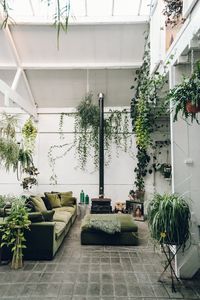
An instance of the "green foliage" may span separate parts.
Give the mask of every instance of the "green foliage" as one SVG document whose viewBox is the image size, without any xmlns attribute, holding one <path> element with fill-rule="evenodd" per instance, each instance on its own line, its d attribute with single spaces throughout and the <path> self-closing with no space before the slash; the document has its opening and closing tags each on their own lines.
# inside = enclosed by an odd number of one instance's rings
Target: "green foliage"
<svg viewBox="0 0 200 300">
<path fill-rule="evenodd" d="M 22 249 L 26 247 L 25 242 L 24 231 L 25 229 L 29 229 L 30 222 L 28 218 L 28 212 L 26 207 L 25 204 L 26 199 L 22 197 L 21 198 L 17 198 L 13 201 L 10 214 L 5 220 L 5 221 L 0 230 L 1 230 L 2 234 L 2 240 L 1 247 L 5 246 L 10 247 L 13 254 L 12 264 L 11 268 L 17 268 L 22 266 L 21 263 L 23 254 Z"/>
<path fill-rule="evenodd" d="M 143 58 L 143 63 L 139 70 L 138 69 L 136 73 L 136 77 L 134 80 L 136 85 L 131 87 L 132 89 L 135 88 L 135 97 L 131 101 L 131 115 L 133 132 L 135 133 L 136 143 L 138 151 L 136 157 L 138 161 L 137 166 L 135 169 L 136 177 L 134 184 L 139 190 L 144 189 L 145 185 L 144 180 L 145 175 L 146 177 L 148 165 L 150 161 L 150 157 L 148 153 L 150 147 L 153 145 L 152 138 L 153 133 L 158 129 L 158 120 L 161 115 L 166 112 L 166 103 L 160 93 L 166 83 L 166 67 L 162 75 L 157 72 L 150 76 L 150 52 L 149 33 L 147 33 L 145 39 L 146 40 Z"/>
<path fill-rule="evenodd" d="M 12 170 L 15 172 L 17 170 L 17 166 L 19 154 L 19 144 L 15 143 L 17 142 L 11 139 L 1 138 L 0 139 L 0 150 L 1 166 L 3 166 L 8 172 L 12 167 Z"/>
<path fill-rule="evenodd" d="M 35 127 L 31 118 L 29 118 L 25 123 L 22 129 L 22 134 L 24 142 L 24 145 L 26 149 L 32 151 L 34 150 L 35 142 L 37 135 L 37 128 Z"/>
<path fill-rule="evenodd" d="M 30 166 L 29 166 L 25 168 L 24 169 L 24 173 L 28 174 L 29 175 L 28 177 L 24 177 L 21 184 L 24 190 L 28 190 L 32 188 L 32 186 L 36 185 L 38 184 L 37 177 L 38 173 L 39 175 L 38 169 L 34 167 L 34 165 Z"/>
<path fill-rule="evenodd" d="M 191 75 L 192 76 L 183 79 L 181 83 L 177 85 L 172 89 L 169 92 L 167 97 L 167 101 L 171 101 L 173 106 L 172 108 L 175 114 L 174 115 L 174 121 L 177 121 L 178 117 L 179 112 L 185 120 L 189 120 L 191 123 L 195 120 L 198 124 L 198 117 L 196 112 L 188 112 L 187 107 L 188 102 L 189 102 L 196 107 L 200 107 L 200 61 L 196 62 L 196 67 L 194 71 Z"/>
<path fill-rule="evenodd" d="M 185 245 L 190 235 L 190 217 L 191 219 L 190 209 L 188 204 L 181 196 L 174 194 L 171 195 L 167 194 L 162 195 L 156 194 L 150 202 L 147 209 L 148 223 L 150 231 L 152 237 L 160 243 L 165 243 L 173 245 L 177 245 L 185 247 Z"/>
<path fill-rule="evenodd" d="M 78 160 L 81 169 L 85 169 L 89 158 L 90 160 L 93 156 L 94 167 L 97 168 L 99 162 L 98 158 L 99 150 L 99 107 L 93 103 L 92 94 L 87 94 L 77 107 L 77 112 L 73 114 L 65 113 L 61 114 L 59 124 L 60 138 L 63 139 L 63 122 L 64 116 L 70 117 L 75 116 L 74 129 L 75 135 L 72 144 L 66 143 L 51 146 L 48 155 L 50 166 L 52 171 L 51 182 L 55 184 L 57 183 L 57 177 L 55 173 L 55 161 L 65 156 L 71 149 L 75 148 L 75 154 Z M 111 145 L 115 144 L 117 152 L 120 149 L 126 152 L 128 147 L 127 141 L 130 136 L 128 129 L 129 122 L 128 113 L 125 109 L 121 111 L 115 110 L 109 110 L 109 112 L 104 114 L 104 136 L 105 160 L 107 166 L 111 160 Z M 60 155 L 54 156 L 53 153 L 54 149 L 61 150 L 62 148 L 66 150 Z"/>
<path fill-rule="evenodd" d="M 136 154 L 137 161 L 137 165 L 135 169 L 134 168 L 135 175 L 136 175 L 134 184 L 139 191 L 143 191 L 145 187 L 144 181 L 144 177 L 147 175 L 147 171 L 148 165 L 150 161 L 150 157 L 145 149 L 145 148 L 136 147 L 138 148 L 137 156 Z"/>
<path fill-rule="evenodd" d="M 8 203 L 12 203 L 15 199 L 15 197 L 14 196 L 6 195 L 0 195 L 0 208 L 2 208 Z"/>
<path fill-rule="evenodd" d="M 166 26 L 169 25 L 171 25 L 173 28 L 180 20 L 180 18 L 182 14 L 183 6 L 183 0 L 164 0 L 165 8 L 164 7 L 163 13 L 166 17 L 166 21 L 165 22 Z"/>
<path fill-rule="evenodd" d="M 1 112 L 0 127 L 0 136 L 5 138 L 8 139 L 15 139 L 16 137 L 16 128 L 18 128 L 18 117 L 17 119 L 16 115 L 11 115 L 4 112 L 2 114 Z"/>
</svg>

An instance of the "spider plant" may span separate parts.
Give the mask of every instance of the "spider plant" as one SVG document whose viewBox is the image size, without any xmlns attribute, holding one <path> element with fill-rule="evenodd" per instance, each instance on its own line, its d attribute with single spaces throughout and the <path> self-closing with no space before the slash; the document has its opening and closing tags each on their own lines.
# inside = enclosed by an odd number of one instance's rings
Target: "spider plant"
<svg viewBox="0 0 200 300">
<path fill-rule="evenodd" d="M 190 217 L 191 219 L 190 209 L 188 204 L 181 196 L 174 194 L 167 194 L 161 195 L 156 193 L 153 198 L 150 202 L 147 209 L 148 223 L 150 231 L 152 238 L 156 240 L 162 244 L 168 244 L 172 245 L 183 246 L 183 250 L 190 235 Z"/>
</svg>

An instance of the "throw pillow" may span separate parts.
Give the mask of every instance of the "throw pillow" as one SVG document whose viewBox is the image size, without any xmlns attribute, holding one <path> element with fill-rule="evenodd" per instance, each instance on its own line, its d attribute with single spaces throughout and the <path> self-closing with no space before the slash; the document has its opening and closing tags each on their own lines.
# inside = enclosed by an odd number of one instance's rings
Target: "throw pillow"
<svg viewBox="0 0 200 300">
<path fill-rule="evenodd" d="M 41 211 L 39 212 L 43 211 L 47 211 L 47 209 L 44 203 L 44 202 L 40 196 L 36 196 L 32 197 L 31 195 L 31 200 L 33 203 L 35 207 L 35 211 Z"/>
<path fill-rule="evenodd" d="M 29 213 L 28 214 L 28 219 L 33 223 L 39 222 L 43 222 L 44 220 L 43 216 L 41 212 L 31 212 Z"/>
<path fill-rule="evenodd" d="M 60 192 L 59 195 L 61 198 L 61 195 L 65 195 L 71 197 L 72 197 L 73 193 L 72 191 L 67 191 L 69 192 Z"/>
<path fill-rule="evenodd" d="M 74 197 L 63 194 L 61 194 L 61 206 L 73 206 L 76 202 L 76 198 Z"/>
<path fill-rule="evenodd" d="M 52 222 L 53 220 L 53 216 L 55 212 L 56 211 L 50 210 L 48 211 L 46 211 L 42 212 L 42 215 L 44 219 L 44 221 L 48 222 Z"/>
<path fill-rule="evenodd" d="M 61 207 L 60 199 L 58 195 L 59 194 L 46 193 L 45 195 L 47 196 L 49 203 L 50 201 L 51 208 L 54 208 Z"/>
<path fill-rule="evenodd" d="M 52 208 L 47 196 L 46 195 L 46 193 L 44 193 L 45 195 L 44 197 L 40 197 L 42 198 L 47 209 L 47 210 L 51 210 Z"/>
</svg>

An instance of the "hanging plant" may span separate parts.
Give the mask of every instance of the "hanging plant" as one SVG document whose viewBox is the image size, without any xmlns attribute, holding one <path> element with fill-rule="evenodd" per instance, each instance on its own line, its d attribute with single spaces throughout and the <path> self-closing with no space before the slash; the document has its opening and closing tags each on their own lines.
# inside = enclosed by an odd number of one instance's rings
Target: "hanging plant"
<svg viewBox="0 0 200 300">
<path fill-rule="evenodd" d="M 77 108 L 77 112 L 73 114 L 61 114 L 59 124 L 60 138 L 63 139 L 63 121 L 65 116 L 71 116 L 75 117 L 74 126 L 74 139 L 72 144 L 66 143 L 59 145 L 55 145 L 51 146 L 48 155 L 50 165 L 52 173 L 51 180 L 54 184 L 57 182 L 57 177 L 55 173 L 55 161 L 63 157 L 73 148 L 75 149 L 75 155 L 77 158 L 81 169 L 85 170 L 88 160 L 92 155 L 95 168 L 98 168 L 99 158 L 99 107 L 93 103 L 92 94 L 91 94 L 86 95 Z M 121 111 L 115 110 L 111 110 L 107 113 L 105 113 L 104 124 L 104 137 L 105 159 L 105 164 L 108 165 L 111 160 L 111 145 L 115 144 L 117 152 L 120 149 L 126 152 L 128 148 L 128 138 L 131 136 L 128 129 L 129 125 L 128 111 L 125 109 Z M 53 150 L 58 149 L 64 148 L 65 150 L 61 156 L 53 155 Z"/>
<path fill-rule="evenodd" d="M 49 6 L 54 6 L 55 11 L 53 15 L 54 26 L 56 27 L 57 33 L 57 49 L 59 49 L 59 43 L 60 33 L 62 29 L 65 32 L 67 32 L 69 18 L 70 8 L 70 0 L 65 0 L 65 1 L 64 5 L 62 0 L 39 0 L 42 2 L 46 2 L 48 7 Z M 0 0 L 0 13 L 2 10 L 3 19 L 1 24 L 1 28 L 6 28 L 6 26 L 10 23 L 14 23 L 14 20 L 10 17 L 10 13 L 13 9 L 9 5 L 9 1 L 7 0 Z"/>
<path fill-rule="evenodd" d="M 165 7 L 164 8 L 163 13 L 166 17 L 166 21 L 165 22 L 166 26 L 169 25 L 173 27 L 177 25 L 180 21 L 182 13 L 183 7 L 183 0 L 164 0 Z"/>
<path fill-rule="evenodd" d="M 35 127 L 31 118 L 29 118 L 25 123 L 22 129 L 22 134 L 24 141 L 24 145 L 26 149 L 31 151 L 32 152 L 33 152 L 35 145 L 35 143 L 37 135 L 37 128 Z"/>
<path fill-rule="evenodd" d="M 191 76 L 183 78 L 182 82 L 180 83 L 170 90 L 167 96 L 167 102 L 171 101 L 172 105 L 172 109 L 174 112 L 174 116 L 173 120 L 177 122 L 178 116 L 180 112 L 184 120 L 188 121 L 189 120 L 192 124 L 194 120 L 199 124 L 198 115 L 200 111 L 200 61 L 197 61 L 196 66 L 195 64 L 195 69 L 192 73 Z"/>
<path fill-rule="evenodd" d="M 26 168 L 25 167 L 23 171 L 24 173 L 29 175 L 28 177 L 24 177 L 22 182 L 21 184 L 24 190 L 28 190 L 32 188 L 33 186 L 38 184 L 37 177 L 37 176 L 39 173 L 37 167 L 36 169 L 33 165 L 31 166 Z"/>
</svg>

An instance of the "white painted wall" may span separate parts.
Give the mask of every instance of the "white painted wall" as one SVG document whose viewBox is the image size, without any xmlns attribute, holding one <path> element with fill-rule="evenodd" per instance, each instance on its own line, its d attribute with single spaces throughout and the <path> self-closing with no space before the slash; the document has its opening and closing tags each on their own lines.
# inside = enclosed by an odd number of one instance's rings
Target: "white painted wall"
<svg viewBox="0 0 200 300">
<path fill-rule="evenodd" d="M 189 203 L 192 215 L 191 224 L 191 245 L 184 254 L 180 253 L 176 256 L 176 271 L 179 277 L 186 278 L 190 278 L 197 272 L 200 267 L 199 237 L 198 226 L 200 223 L 200 207 L 199 198 L 200 188 L 199 181 L 200 163 L 199 159 L 200 147 L 199 133 L 200 127 L 195 121 L 191 124 L 185 122 L 180 115 L 177 122 L 171 122 L 172 143 L 173 171 L 173 192 L 178 193 L 187 199 Z M 191 71 L 189 66 L 177 66 L 172 68 L 171 81 L 171 85 L 179 83 L 184 75 L 189 75 Z M 171 118 L 173 118 L 172 114 Z"/>
<path fill-rule="evenodd" d="M 40 173 L 38 177 L 39 185 L 31 190 L 30 193 L 43 193 L 46 191 L 67 191 L 72 190 L 75 196 L 79 199 L 81 189 L 91 197 L 98 197 L 98 171 L 95 171 L 93 165 L 93 160 L 89 163 L 86 171 L 82 171 L 77 165 L 77 161 L 74 155 L 74 150 L 70 151 L 64 158 L 57 161 L 55 169 L 58 177 L 58 183 L 55 187 L 50 184 L 50 180 L 51 172 L 48 160 L 48 152 L 51 145 L 56 144 L 73 141 L 74 134 L 73 117 L 65 117 L 63 129 L 65 140 L 60 140 L 59 133 L 59 125 L 60 113 L 52 113 L 53 109 L 46 109 L 46 113 L 44 113 L 45 109 L 42 109 L 43 113 L 39 113 L 38 131 L 39 131 L 35 156 L 35 164 Z M 128 153 L 126 153 L 119 151 L 119 157 L 116 157 L 115 147 L 113 147 L 112 154 L 112 160 L 109 166 L 105 168 L 105 196 L 110 197 L 112 200 L 113 207 L 116 201 L 125 201 L 128 197 L 129 190 L 133 188 L 134 176 L 134 169 L 136 165 L 136 158 L 135 160 L 136 150 L 134 136 L 132 134 L 132 144 Z M 15 194 L 19 194 L 23 193 L 22 188 L 16 178 L 16 174 L 11 173 L 7 173 L 3 170 L 0 170 L 0 188 L 1 194 L 5 194 L 10 193 Z M 146 193 L 146 199 L 149 199 L 152 195 L 154 191 L 164 191 L 166 192 L 170 190 L 170 185 L 159 173 L 155 173 L 155 183 L 154 180 L 154 176 L 150 174 L 147 178 Z M 22 117 L 26 120 L 26 115 Z"/>
</svg>

